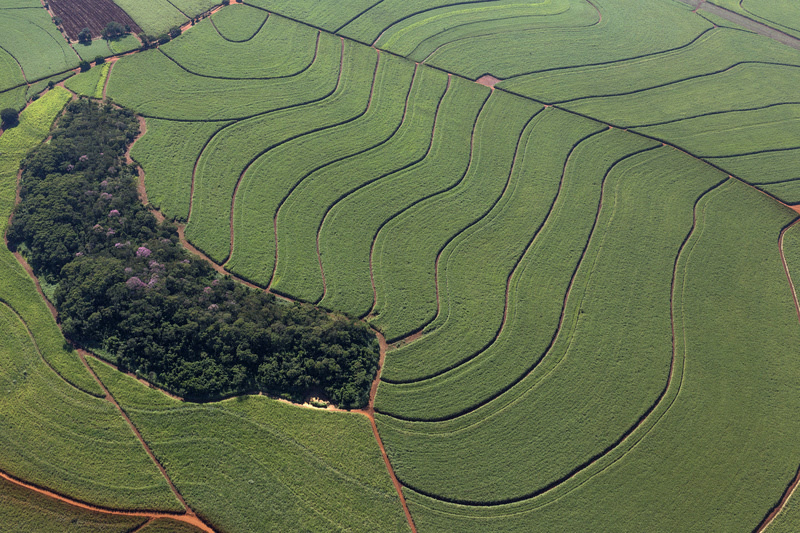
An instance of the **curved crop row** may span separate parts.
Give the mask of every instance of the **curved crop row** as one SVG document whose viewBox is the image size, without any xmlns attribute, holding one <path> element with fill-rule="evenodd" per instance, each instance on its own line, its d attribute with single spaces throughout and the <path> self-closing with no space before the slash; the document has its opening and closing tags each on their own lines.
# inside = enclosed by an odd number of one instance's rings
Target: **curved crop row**
<svg viewBox="0 0 800 533">
<path fill-rule="evenodd" d="M 246 4 L 266 10 L 270 12 L 294 19 L 312 26 L 332 32 L 344 25 L 348 22 L 382 1 L 383 0 L 350 0 L 345 3 L 328 0 L 321 1 L 317 0 L 245 0 Z"/>
<path fill-rule="evenodd" d="M 108 95 L 121 105 L 128 107 L 147 117 L 192 121 L 221 121 L 246 118 L 323 98 L 332 92 L 337 82 L 344 44 L 339 38 L 323 33 L 319 38 L 318 49 L 315 60 L 308 69 L 297 75 L 288 78 L 231 80 L 204 77 L 190 74 L 159 51 L 154 49 L 123 58 L 116 62 L 107 90 Z"/>
<path fill-rule="evenodd" d="M 258 396 L 201 405 L 184 403 L 151 389 L 98 361 L 90 360 L 94 369 L 141 432 L 190 506 L 216 527 L 225 531 L 306 530 L 408 531 L 405 517 L 366 418 L 355 414 L 300 409 Z"/>
<path fill-rule="evenodd" d="M 365 111 L 373 85 L 378 56 L 373 50 L 350 45 L 342 50 L 341 70 L 336 85 L 327 96 L 316 101 L 303 102 L 289 108 L 238 122 L 216 133 L 199 158 L 194 179 L 192 209 L 187 228 L 187 237 L 217 263 L 224 263 L 229 257 L 231 250 L 231 209 L 237 183 L 249 164 L 275 146 L 311 132 L 335 126 L 354 119 Z"/>
<path fill-rule="evenodd" d="M 673 50 L 607 64 L 585 66 L 532 73 L 505 80 L 499 84 L 500 88 L 548 102 L 563 103 L 578 99 L 611 95 L 649 89 L 653 87 L 725 69 L 744 61 L 777 61 L 787 63 L 798 63 L 797 52 L 768 38 L 760 38 L 744 32 L 725 28 L 715 28 L 704 31 L 697 39 L 686 45 Z"/>
<path fill-rule="evenodd" d="M 265 287 L 270 285 L 275 270 L 277 234 L 275 219 L 280 207 L 292 191 L 309 176 L 323 168 L 385 143 L 399 128 L 408 105 L 412 84 L 416 84 L 416 70 L 398 58 L 382 55 L 379 60 L 374 86 L 366 112 L 356 120 L 340 126 L 308 134 L 271 150 L 251 164 L 242 176 L 233 207 L 234 242 L 232 255 L 225 268 L 239 276 Z"/>
<path fill-rule="evenodd" d="M 800 153 L 800 149 L 793 149 L 784 151 L 714 159 L 714 163 L 729 172 L 764 190 L 790 204 L 800 203 Z"/>
<path fill-rule="evenodd" d="M 47 11 L 43 9 L 28 9 L 8 10 L 3 11 L 0 17 L 0 32 L 3 50 L 17 61 L 26 81 L 33 81 L 75 68 L 79 62 L 79 57 L 69 45 L 53 23 Z"/>
<path fill-rule="evenodd" d="M 569 0 L 570 10 L 563 15 L 555 15 L 564 19 L 551 28 L 545 16 L 539 28 L 529 26 L 503 31 L 500 26 L 495 34 L 463 38 L 441 46 L 426 59 L 426 63 L 473 79 L 487 72 L 501 79 L 541 70 L 570 67 L 612 61 L 675 48 L 687 44 L 712 25 L 672 3 L 666 4 L 658 0 L 646 0 L 632 4 L 623 0 Z"/>
<path fill-rule="evenodd" d="M 317 54 L 317 41 L 318 31 L 277 16 L 270 16 L 251 39 L 243 42 L 231 42 L 221 37 L 208 18 L 197 24 L 180 39 L 176 39 L 159 48 L 166 55 L 188 71 L 197 75 L 217 78 L 240 79 L 269 79 L 297 75 L 309 68 Z M 234 12 L 234 20 L 239 25 L 248 19 L 248 13 Z M 230 11 L 226 9 L 217 13 L 214 17 Z"/>
<path fill-rule="evenodd" d="M 475 84 L 451 76 L 449 89 L 442 100 L 432 133 L 432 142 L 424 160 L 404 170 L 399 171 L 361 188 L 336 203 L 328 212 L 319 233 L 320 253 L 326 278 L 326 294 L 320 305 L 328 308 L 342 310 L 354 316 L 366 316 L 373 306 L 375 297 L 370 266 L 370 257 L 375 236 L 387 222 L 412 205 L 455 185 L 465 173 L 469 162 L 471 133 L 488 96 L 488 90 L 476 90 Z"/>
<path fill-rule="evenodd" d="M 792 391 L 799 372 L 791 357 L 785 357 L 800 340 L 795 308 L 776 245 L 781 229 L 797 216 L 749 187 L 731 180 L 697 205 L 698 225 L 678 267 L 675 307 L 677 348 L 687 361 L 675 403 L 636 446 L 588 479 L 575 480 L 570 490 L 514 504 L 486 507 L 473 507 L 437 501 L 407 489 L 406 494 L 419 529 L 473 531 L 534 528 L 577 530 L 691 530 L 699 523 L 713 530 L 755 530 L 797 472 L 798 442 L 792 437 L 798 423 L 790 414 L 798 408 L 798 399 Z M 654 504 L 668 512 L 652 513 Z"/>
<path fill-rule="evenodd" d="M 376 238 L 372 257 L 377 300 L 371 323 L 383 330 L 389 342 L 419 330 L 434 318 L 437 310 L 437 292 L 435 280 L 436 263 L 441 252 L 450 240 L 483 215 L 496 203 L 508 179 L 518 140 L 527 124 L 542 108 L 531 102 L 503 93 L 494 91 L 476 128 L 473 154 L 466 175 L 457 186 L 411 207 L 385 225 Z"/>
<path fill-rule="evenodd" d="M 210 19 L 211 23 L 219 35 L 228 42 L 242 43 L 252 40 L 260 31 L 263 28 L 269 17 L 269 13 L 241 4 L 232 4 L 228 9 L 222 10 L 212 15 Z"/>
<path fill-rule="evenodd" d="M 327 210 L 340 198 L 365 185 L 415 163 L 423 158 L 429 146 L 435 117 L 441 100 L 447 88 L 447 76 L 432 69 L 423 69 L 418 73 L 419 83 L 414 86 L 408 100 L 408 107 L 400 127 L 386 143 L 319 170 L 307 177 L 282 203 L 276 217 L 279 250 L 272 289 L 306 301 L 318 302 L 324 295 L 324 279 L 321 275 L 317 235 Z"/>
<path fill-rule="evenodd" d="M 381 433 L 400 480 L 407 485 L 455 502 L 487 504 L 526 498 L 562 479 L 617 442 L 658 402 L 670 374 L 671 344 L 671 295 L 674 261 L 693 225 L 693 207 L 696 199 L 724 176 L 669 148 L 635 154 L 613 167 L 605 180 L 596 227 L 567 299 L 566 322 L 545 361 L 516 388 L 514 401 L 497 411 L 491 405 L 471 416 L 444 423 L 407 424 L 382 417 Z M 645 200 L 654 194 L 663 200 L 655 206 Z M 436 463 L 434 471 L 422 465 Z"/>
<path fill-rule="evenodd" d="M 20 64 L 7 52 L 3 49 L 0 49 L 0 91 L 5 91 L 11 88 L 16 87 L 25 83 Z"/>
<path fill-rule="evenodd" d="M 440 310 L 435 319 L 425 329 L 426 333 L 421 339 L 389 353 L 389 363 L 381 378 L 392 383 L 416 381 L 430 378 L 456 366 L 488 347 L 499 335 L 505 321 L 506 289 L 513 271 L 550 214 L 560 192 L 566 163 L 575 146 L 585 137 L 605 128 L 596 123 L 581 119 L 572 119 L 560 111 L 549 109 L 538 116 L 523 134 L 515 163 L 510 174 L 506 191 L 489 213 L 476 224 L 450 241 L 441 254 L 438 270 Z M 398 402 L 387 398 L 384 394 L 393 388 L 387 385 L 381 388 L 381 402 L 397 407 L 405 403 L 419 403 L 419 398 L 412 393 Z M 430 395 L 431 401 L 438 401 L 437 395 Z M 561 232 L 562 246 L 567 235 Z"/>
<path fill-rule="evenodd" d="M 0 385 L 5 393 L 0 401 L 0 447 L 3 451 L 0 461 L 0 468 L 3 472 L 83 501 L 88 501 L 111 508 L 182 510 L 163 478 L 112 403 L 85 394 L 67 385 L 42 360 L 32 337 L 19 317 L 10 307 L 0 304 L 0 319 L 3 335 L 0 345 L 0 364 L 4 370 L 0 379 Z"/>
<path fill-rule="evenodd" d="M 547 372 L 537 368 L 545 356 L 545 367 L 550 368 L 555 357 L 550 354 L 562 329 L 569 332 L 572 318 L 566 311 L 576 273 L 583 262 L 596 224 L 602 185 L 611 169 L 632 155 L 655 147 L 654 143 L 626 135 L 618 129 L 584 139 L 570 150 L 561 170 L 560 191 L 545 221 L 508 282 L 508 301 L 503 329 L 490 346 L 478 351 L 452 352 L 447 371 L 431 380 L 404 385 L 382 384 L 376 399 L 376 410 L 396 417 L 416 419 L 442 419 L 465 414 L 489 402 L 494 404 L 468 418 L 473 421 L 504 407 L 529 387 L 518 384 L 534 371 L 539 375 Z M 387 356 L 390 363 L 408 354 L 420 357 L 414 344 Z M 393 368 L 389 363 L 381 376 L 393 378 Z M 571 127 L 580 129 L 580 121 Z M 507 393 L 514 386 L 516 391 Z"/>
</svg>

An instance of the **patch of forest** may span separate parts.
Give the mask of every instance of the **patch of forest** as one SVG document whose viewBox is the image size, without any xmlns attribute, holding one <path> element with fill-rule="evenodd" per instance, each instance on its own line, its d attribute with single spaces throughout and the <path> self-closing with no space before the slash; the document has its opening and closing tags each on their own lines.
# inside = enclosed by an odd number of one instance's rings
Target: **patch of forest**
<svg viewBox="0 0 800 533">
<path fill-rule="evenodd" d="M 168 222 L 160 223 L 138 199 L 134 167 L 124 164 L 124 152 L 138 132 L 138 124 L 132 112 L 80 99 L 69 104 L 50 140 L 25 159 L 18 205 L 8 232 L 9 248 L 23 250 L 37 277 L 55 286 L 54 301 L 66 338 L 93 348 L 119 366 L 187 399 L 205 401 L 257 390 L 295 400 L 321 393 L 342 408 L 361 407 L 368 402 L 369 389 L 378 369 L 379 347 L 375 335 L 365 324 L 303 304 L 285 304 L 266 292 L 254 290 L 220 276 L 205 262 L 181 248 L 176 226 Z"/>
</svg>

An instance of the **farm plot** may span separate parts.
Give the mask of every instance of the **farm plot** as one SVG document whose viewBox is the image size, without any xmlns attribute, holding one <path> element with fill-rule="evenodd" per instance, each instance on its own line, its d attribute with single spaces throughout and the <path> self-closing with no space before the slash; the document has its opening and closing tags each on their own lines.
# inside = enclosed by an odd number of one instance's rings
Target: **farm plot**
<svg viewBox="0 0 800 533">
<path fill-rule="evenodd" d="M 631 155 L 612 168 L 605 179 L 596 226 L 567 294 L 564 318 L 554 343 L 542 361 L 515 384 L 491 379 L 502 394 L 494 401 L 461 417 L 456 405 L 441 417 L 451 419 L 438 423 L 404 423 L 383 417 L 380 429 L 389 454 L 404 485 L 439 498 L 462 503 L 495 504 L 529 497 L 571 477 L 594 459 L 613 449 L 661 400 L 671 374 L 671 295 L 674 264 L 693 225 L 693 206 L 697 198 L 725 176 L 667 147 Z M 655 207 L 644 200 L 654 194 L 664 201 Z"/>
<path fill-rule="evenodd" d="M 144 32 L 149 35 L 157 35 L 165 33 L 172 27 L 184 24 L 190 19 L 207 11 L 218 3 L 214 0 L 114 0 L 115 3 L 128 13 Z"/>
<path fill-rule="evenodd" d="M 4 9 L 0 18 L 0 34 L 2 38 L 0 45 L 5 52 L 10 55 L 18 62 L 27 81 L 34 81 L 78 67 L 79 57 L 69 45 L 53 23 L 47 11 L 43 9 Z"/>
<path fill-rule="evenodd" d="M 325 282 L 320 270 L 317 234 L 327 211 L 338 199 L 365 185 L 418 162 L 425 156 L 432 137 L 432 131 L 441 100 L 447 88 L 447 76 L 431 69 L 424 69 L 418 74 L 419 83 L 412 87 L 400 126 L 386 142 L 357 155 L 330 165 L 311 174 L 296 187 L 282 204 L 276 218 L 278 253 L 272 289 L 306 301 L 317 302 L 324 297 Z"/>
<path fill-rule="evenodd" d="M 94 67 L 86 72 L 80 73 L 66 81 L 64 85 L 66 88 L 78 94 L 99 99 L 103 97 L 103 90 L 111 64 L 106 63 Z"/>
<path fill-rule="evenodd" d="M 485 111 L 476 127 L 470 164 L 467 173 L 456 187 L 428 199 L 406 210 L 383 227 L 375 240 L 373 256 L 374 279 L 378 296 L 372 323 L 383 331 L 390 342 L 422 328 L 434 318 L 438 308 L 435 270 L 438 256 L 449 241 L 484 215 L 497 202 L 508 180 L 520 136 L 528 123 L 542 108 L 533 103 L 504 93 L 493 92 L 486 106 Z"/>
<path fill-rule="evenodd" d="M 220 11 L 211 16 L 211 21 L 215 29 L 224 40 L 235 42 L 245 42 L 251 40 L 261 29 L 269 17 L 269 13 L 243 4 L 233 4 L 228 8 Z"/>
<path fill-rule="evenodd" d="M 507 287 L 514 270 L 544 224 L 562 190 L 569 194 L 571 184 L 562 184 L 567 160 L 581 140 L 607 128 L 591 121 L 569 117 L 566 113 L 551 109 L 542 113 L 524 132 L 505 191 L 497 203 L 485 217 L 449 242 L 440 255 L 438 273 L 440 308 L 436 317 L 426 328 L 426 335 L 418 341 L 390 352 L 387 367 L 382 377 L 386 382 L 416 381 L 444 372 L 485 348 L 499 335 L 504 321 Z M 381 403 L 398 406 L 406 402 L 386 401 L 386 393 L 394 388 L 388 384 L 381 387 Z M 567 232 L 559 232 L 562 244 L 566 242 Z M 572 211 L 580 213 L 593 211 L 582 207 Z M 482 287 L 479 295 L 469 288 Z M 583 183 L 594 186 L 593 180 L 585 179 Z"/>
<path fill-rule="evenodd" d="M 714 159 L 714 163 L 727 171 L 790 204 L 800 203 L 800 148 L 780 151 L 766 151 L 754 154 Z"/>
<path fill-rule="evenodd" d="M 556 69 L 519 76 L 504 80 L 497 85 L 506 90 L 551 103 L 563 103 L 582 98 L 628 94 L 665 84 L 724 70 L 744 61 L 759 61 L 798 64 L 799 60 L 796 51 L 767 38 L 728 28 L 714 28 L 706 31 L 688 45 L 676 49 L 626 60 L 598 65 Z"/>
<path fill-rule="evenodd" d="M 777 249 L 779 232 L 797 215 L 741 183 L 730 181 L 706 194 L 695 207 L 696 226 L 676 265 L 674 300 L 676 367 L 670 399 L 657 416 L 632 433 L 624 451 L 599 459 L 585 474 L 518 503 L 487 507 L 469 507 L 435 500 L 410 490 L 406 492 L 418 529 L 469 531 L 542 529 L 639 531 L 646 530 L 691 531 L 701 522 L 703 529 L 716 531 L 755 530 L 797 472 L 798 443 L 794 437 L 798 422 L 789 415 L 799 407 L 793 391 L 799 369 L 790 353 L 799 339 L 797 316 Z"/>
<path fill-rule="evenodd" d="M 317 30 L 273 15 L 264 24 L 252 38 L 244 42 L 230 42 L 222 37 L 209 20 L 203 20 L 180 38 L 172 41 L 161 48 L 162 52 L 189 72 L 202 76 L 239 79 L 254 78 L 280 78 L 299 74 L 310 67 L 317 55 Z M 248 16 L 247 12 L 235 11 L 230 20 L 242 25 Z M 231 10 L 226 9 L 218 12 L 215 17 Z"/>
<path fill-rule="evenodd" d="M 49 7 L 53 14 L 60 18 L 65 32 L 70 39 L 77 41 L 79 33 L 87 27 L 94 37 L 100 37 L 105 27 L 111 22 L 116 22 L 130 28 L 135 34 L 143 31 L 127 13 L 111 0 L 48 0 Z"/>
<path fill-rule="evenodd" d="M 6 392 L 0 401 L 0 450 L 0 469 L 8 474 L 65 495 L 111 508 L 182 510 L 163 477 L 112 403 L 83 393 L 65 382 L 46 365 L 26 327 L 14 310 L 4 304 L 0 308 L 0 319 L 4 334 L 0 346 L 0 357 L 4 371 L 0 379 L 0 387 Z"/>
<path fill-rule="evenodd" d="M 330 95 L 336 87 L 345 46 L 343 41 L 327 34 L 320 34 L 316 59 L 308 69 L 294 76 L 270 79 L 220 79 L 191 74 L 156 49 L 123 58 L 116 62 L 107 92 L 117 103 L 130 108 L 147 117 L 195 121 L 219 121 L 248 118 L 264 113 L 294 106 Z M 264 50 L 265 55 L 271 50 Z"/>
<path fill-rule="evenodd" d="M 310 24 L 310 25 L 330 31 L 335 31 L 357 17 L 364 12 L 380 2 L 379 0 L 355 0 L 349 1 L 345 4 L 329 0 L 322 1 L 312 0 L 289 1 L 285 0 L 248 0 L 247 4 Z"/>
<path fill-rule="evenodd" d="M 371 183 L 346 196 L 329 209 L 319 230 L 320 256 L 326 281 L 325 297 L 320 303 L 323 307 L 341 310 L 353 316 L 366 316 L 374 304 L 374 294 L 371 282 L 370 259 L 372 244 L 380 228 L 389 220 L 415 203 L 455 185 L 464 174 L 469 163 L 472 130 L 488 97 L 488 90 L 479 90 L 469 82 L 453 77 L 439 107 L 428 152 L 423 161 Z"/>
<path fill-rule="evenodd" d="M 250 163 L 273 147 L 316 129 L 331 127 L 353 119 L 365 112 L 374 81 L 378 55 L 371 49 L 350 44 L 342 52 L 341 71 L 331 92 L 316 101 L 300 102 L 289 108 L 238 122 L 220 131 L 211 139 L 197 163 L 192 202 L 192 211 L 187 227 L 187 237 L 217 263 L 223 263 L 228 259 L 231 249 L 231 225 L 232 200 L 241 175 Z"/>
<path fill-rule="evenodd" d="M 21 68 L 14 58 L 4 50 L 0 48 L 0 96 L 6 91 L 11 88 L 16 87 L 25 83 Z"/>
<path fill-rule="evenodd" d="M 476 352 L 466 349 L 461 353 L 448 351 L 449 359 L 442 358 L 435 351 L 415 348 L 415 344 L 388 354 L 383 378 L 406 377 L 411 372 L 432 374 L 438 369 L 454 367 L 433 378 L 406 384 L 381 383 L 375 406 L 376 410 L 405 418 L 418 419 L 440 419 L 469 411 L 494 399 L 494 410 L 516 398 L 516 392 L 508 392 L 529 373 L 536 371 L 541 375 L 540 363 L 550 365 L 550 359 L 543 360 L 553 349 L 555 340 L 568 316 L 565 312 L 566 296 L 571 293 L 577 268 L 582 264 L 594 228 L 603 184 L 611 170 L 631 156 L 658 146 L 644 139 L 628 136 L 617 129 L 585 138 L 572 149 L 562 172 L 560 191 L 545 222 L 507 282 L 507 300 L 502 328 L 490 345 Z M 426 367 L 418 358 L 427 354 L 432 363 Z M 407 355 L 421 367 L 416 369 L 404 359 Z M 419 341 L 421 348 L 431 347 L 424 338 Z M 395 363 L 403 373 L 393 371 Z M 517 386 L 516 391 L 524 390 L 524 386 Z"/>
<path fill-rule="evenodd" d="M 232 255 L 225 267 L 239 276 L 265 287 L 271 283 L 275 266 L 276 240 L 267 236 L 275 234 L 275 217 L 283 201 L 299 183 L 316 171 L 338 161 L 385 143 L 400 126 L 409 100 L 412 84 L 422 83 L 415 80 L 417 71 L 405 62 L 392 56 L 381 55 L 367 111 L 355 120 L 340 126 L 310 133 L 274 148 L 260 157 L 243 173 L 233 208 L 234 239 Z"/>
<path fill-rule="evenodd" d="M 366 531 L 409 531 L 404 515 L 366 418 L 358 415 L 301 409 L 262 397 L 254 396 L 202 405 L 178 402 L 95 360 L 91 364 L 150 444 L 190 506 L 217 528 L 226 531 L 303 530 L 313 531 L 335 529 Z"/>
<path fill-rule="evenodd" d="M 60 502 L 0 478 L 0 518 L 2 518 L 4 531 L 11 533 L 25 533 L 57 530 L 66 533 L 126 533 L 144 524 L 148 518 L 140 517 L 121 516 L 92 512 Z"/>
<path fill-rule="evenodd" d="M 186 122 L 154 119 L 146 119 L 146 134 L 134 144 L 131 150 L 131 158 L 141 165 L 145 172 L 145 182 L 149 202 L 169 219 L 184 221 L 188 219 L 190 211 L 192 179 L 195 164 L 203 149 L 215 133 L 230 124 L 230 122 Z"/>
<path fill-rule="evenodd" d="M 0 109 L 11 108 L 19 110 L 25 107 L 26 101 L 27 103 L 26 92 L 27 86 L 23 85 L 16 88 L 0 92 Z"/>
<path fill-rule="evenodd" d="M 765 0 L 761 1 L 741 0 L 715 0 L 715 4 L 730 10 L 796 37 L 800 37 L 800 10 L 796 4 L 790 0 Z"/>
</svg>

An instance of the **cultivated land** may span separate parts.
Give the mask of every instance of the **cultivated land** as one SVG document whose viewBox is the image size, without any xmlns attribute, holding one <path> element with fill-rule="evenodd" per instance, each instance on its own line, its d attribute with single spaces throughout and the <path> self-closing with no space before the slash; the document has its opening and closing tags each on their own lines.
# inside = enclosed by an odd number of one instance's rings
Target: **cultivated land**
<svg viewBox="0 0 800 533">
<path fill-rule="evenodd" d="M 0 350 L 16 373 L 1 384 L 16 393 L 5 400 L 9 429 L 0 469 L 68 496 L 111 507 L 182 511 L 217 531 L 287 530 L 428 531 L 795 531 L 800 525 L 795 486 L 800 458 L 797 385 L 800 307 L 794 290 L 800 271 L 800 232 L 792 205 L 800 202 L 800 100 L 795 99 L 800 53 L 783 39 L 750 33 L 733 18 L 672 0 L 413 1 L 253 0 L 219 9 L 173 41 L 68 79 L 67 89 L 94 98 L 106 96 L 140 114 L 145 133 L 129 154 L 143 169 L 141 191 L 162 216 L 179 221 L 182 243 L 217 267 L 257 287 L 361 318 L 382 334 L 384 361 L 367 409 L 354 413 L 312 411 L 254 395 L 202 405 L 171 398 L 90 356 L 88 362 L 165 470 L 160 473 L 92 376 L 64 343 L 41 300 L 10 253 L 0 281 L 0 317 L 12 333 Z M 27 64 L 43 79 L 60 72 L 53 50 L 25 57 L 18 37 L 0 33 L 0 102 L 21 102 L 33 91 Z M 159 33 L 213 7 L 208 1 L 117 1 L 147 33 Z M 719 5 L 790 35 L 800 35 L 800 11 L 789 1 L 719 0 Z M 8 204 L 22 153 L 45 137 L 47 127 L 69 95 L 54 89 L 26 111 L 49 109 L 29 142 L 16 142 L 13 129 L 0 138 L 19 153 L 2 167 Z M 40 445 L 59 448 L 62 472 L 19 444 L 44 433 L 31 417 L 54 429 Z M 0 501 L 19 522 L 40 520 L 54 502 L 31 505 L 16 496 Z M 101 439 L 107 462 L 97 465 L 79 442 Z M 150 517 L 143 531 L 172 531 L 171 525 Z M 104 487 L 124 463 L 125 482 Z M 95 476 L 77 476 L 83 463 Z"/>
</svg>

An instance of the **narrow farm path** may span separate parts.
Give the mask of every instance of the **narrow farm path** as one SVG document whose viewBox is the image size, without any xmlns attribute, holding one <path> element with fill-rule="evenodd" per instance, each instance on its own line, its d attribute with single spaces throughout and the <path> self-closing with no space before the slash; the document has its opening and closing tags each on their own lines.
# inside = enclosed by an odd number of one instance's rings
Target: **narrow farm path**
<svg viewBox="0 0 800 533">
<path fill-rule="evenodd" d="M 796 49 L 800 49 L 800 39 L 799 39 L 772 27 L 714 4 L 705 0 L 679 0 L 696 8 L 695 11 L 699 10 L 703 10 L 718 16 L 736 24 L 750 31 L 770 38 L 778 42 Z"/>
</svg>

